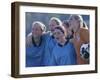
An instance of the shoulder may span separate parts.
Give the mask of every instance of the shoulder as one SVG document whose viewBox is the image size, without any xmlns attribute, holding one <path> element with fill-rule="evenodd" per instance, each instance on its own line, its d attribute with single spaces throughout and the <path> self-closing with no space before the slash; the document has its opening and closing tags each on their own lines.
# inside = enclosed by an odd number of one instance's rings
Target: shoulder
<svg viewBox="0 0 100 80">
<path fill-rule="evenodd" d="M 50 38 L 50 36 L 51 32 L 49 31 L 44 33 L 43 34 L 42 36 L 46 39 Z"/>
<path fill-rule="evenodd" d="M 86 28 L 80 28 L 80 30 L 81 34 L 85 34 L 89 32 L 90 31 Z"/>
<path fill-rule="evenodd" d="M 69 45 L 73 46 L 73 43 L 69 41 L 68 44 Z"/>
<path fill-rule="evenodd" d="M 85 28 L 80 28 L 80 35 L 82 39 L 85 43 L 89 42 L 89 30 Z"/>
<path fill-rule="evenodd" d="M 32 33 L 29 33 L 26 38 L 26 40 L 32 39 Z"/>
<path fill-rule="evenodd" d="M 68 46 L 70 48 L 74 48 L 74 43 L 70 41 L 69 41 L 66 46 Z"/>
<path fill-rule="evenodd" d="M 32 33 L 29 33 L 26 38 L 26 46 L 28 46 L 32 44 Z"/>
<path fill-rule="evenodd" d="M 43 33 L 44 36 L 49 35 L 50 35 L 51 32 L 49 31 Z"/>
</svg>

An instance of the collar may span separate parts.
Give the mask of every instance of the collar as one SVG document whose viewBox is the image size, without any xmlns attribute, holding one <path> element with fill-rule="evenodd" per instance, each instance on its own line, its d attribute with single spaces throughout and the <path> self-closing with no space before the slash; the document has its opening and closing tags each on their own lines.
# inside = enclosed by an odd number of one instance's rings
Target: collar
<svg viewBox="0 0 100 80">
<path fill-rule="evenodd" d="M 42 36 L 40 39 L 39 45 L 36 44 L 33 37 L 32 38 L 32 42 L 35 47 L 37 47 L 41 46 L 42 42 Z"/>
<path fill-rule="evenodd" d="M 58 43 L 58 46 L 62 47 L 68 44 L 69 40 L 67 40 L 64 45 L 62 45 Z"/>
<path fill-rule="evenodd" d="M 54 36 L 52 34 L 51 37 L 52 38 L 54 39 Z"/>
</svg>

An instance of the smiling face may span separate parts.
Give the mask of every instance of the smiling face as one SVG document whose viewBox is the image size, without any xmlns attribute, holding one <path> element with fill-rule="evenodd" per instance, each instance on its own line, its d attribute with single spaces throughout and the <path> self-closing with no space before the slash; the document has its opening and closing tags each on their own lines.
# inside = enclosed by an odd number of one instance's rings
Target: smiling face
<svg viewBox="0 0 100 80">
<path fill-rule="evenodd" d="M 53 32 L 55 28 L 55 27 L 59 25 L 60 27 L 62 24 L 62 23 L 60 19 L 55 17 L 52 17 L 49 22 L 49 29 L 53 34 Z"/>
<path fill-rule="evenodd" d="M 54 36 L 58 43 L 59 43 L 66 39 L 66 35 L 65 35 L 64 31 L 63 31 L 59 29 L 55 28 L 54 32 Z"/>
<path fill-rule="evenodd" d="M 34 38 L 36 37 L 40 37 L 41 36 L 43 31 L 42 32 L 41 25 L 37 24 L 34 24 L 32 28 L 32 34 Z"/>
<path fill-rule="evenodd" d="M 78 31 L 78 30 L 81 26 L 81 21 L 82 23 L 81 17 L 78 15 L 72 15 L 69 20 L 69 23 L 70 29 L 74 31 L 74 32 Z"/>
<path fill-rule="evenodd" d="M 55 27 L 56 25 L 57 27 L 57 22 L 55 20 L 51 20 L 49 23 L 49 29 L 52 33 L 54 31 Z"/>
</svg>

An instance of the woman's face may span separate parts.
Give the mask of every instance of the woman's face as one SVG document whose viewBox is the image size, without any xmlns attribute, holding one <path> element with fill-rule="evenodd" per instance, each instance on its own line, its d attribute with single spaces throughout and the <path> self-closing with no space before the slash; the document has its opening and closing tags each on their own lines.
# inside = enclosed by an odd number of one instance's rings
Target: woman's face
<svg viewBox="0 0 100 80">
<path fill-rule="evenodd" d="M 68 25 L 67 27 L 67 25 L 63 23 L 63 25 L 66 31 L 67 35 L 71 35 L 72 33 L 69 27 Z"/>
<path fill-rule="evenodd" d="M 52 33 L 54 31 L 55 27 L 56 25 L 57 27 L 57 24 L 55 20 L 51 20 L 49 23 L 49 29 Z"/>
<path fill-rule="evenodd" d="M 65 37 L 64 33 L 60 30 L 59 29 L 55 29 L 54 32 L 54 36 L 57 41 L 58 42 L 64 39 Z"/>
<path fill-rule="evenodd" d="M 32 29 L 33 38 L 34 37 L 40 37 L 41 36 L 43 31 L 42 30 L 40 25 L 39 24 L 35 24 Z"/>
<path fill-rule="evenodd" d="M 79 21 L 77 20 L 72 16 L 69 20 L 70 31 L 71 30 L 73 30 L 75 32 L 78 30 L 79 26 Z"/>
</svg>

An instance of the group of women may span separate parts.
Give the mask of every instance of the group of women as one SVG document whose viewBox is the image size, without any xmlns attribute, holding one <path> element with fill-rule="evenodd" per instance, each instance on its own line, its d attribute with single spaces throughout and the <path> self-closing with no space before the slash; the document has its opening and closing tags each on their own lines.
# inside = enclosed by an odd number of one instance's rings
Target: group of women
<svg viewBox="0 0 100 80">
<path fill-rule="evenodd" d="M 32 28 L 31 32 L 27 35 L 26 40 L 26 67 L 44 66 L 52 66 L 71 65 L 84 64 L 88 64 L 89 62 L 90 61 L 83 60 L 80 55 L 80 48 L 83 43 L 89 43 L 89 31 L 86 25 L 84 25 L 84 22 L 82 16 L 78 15 L 71 15 L 68 20 L 61 21 L 61 20 L 55 17 L 52 17 L 48 23 L 49 25 L 49 31 L 46 30 L 46 26 L 41 22 L 40 21 L 36 21 L 32 23 Z"/>
</svg>

